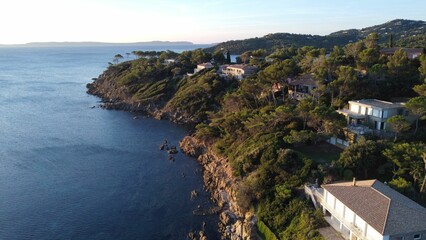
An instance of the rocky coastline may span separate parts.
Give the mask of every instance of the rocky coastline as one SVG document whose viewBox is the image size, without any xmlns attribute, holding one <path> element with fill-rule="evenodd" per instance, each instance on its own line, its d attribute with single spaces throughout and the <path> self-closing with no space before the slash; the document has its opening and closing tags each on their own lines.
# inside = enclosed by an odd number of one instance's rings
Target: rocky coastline
<svg viewBox="0 0 426 240">
<path fill-rule="evenodd" d="M 199 122 L 183 111 L 179 109 L 170 109 L 167 105 L 167 99 L 156 99 L 155 101 L 143 102 L 133 97 L 126 86 L 120 86 L 116 81 L 121 72 L 116 69 L 112 68 L 107 70 L 98 77 L 93 79 L 93 82 L 86 85 L 88 94 L 95 95 L 102 99 L 101 108 L 109 110 L 117 110 L 142 113 L 157 119 L 167 119 L 175 123 L 180 124 L 193 125 Z"/>
<path fill-rule="evenodd" d="M 180 143 L 180 147 L 185 154 L 195 157 L 203 167 L 203 177 L 205 190 L 210 192 L 212 200 L 217 204 L 218 208 L 219 218 L 218 229 L 222 236 L 222 239 L 237 240 L 248 240 L 257 239 L 255 231 L 256 218 L 252 212 L 245 212 L 238 206 L 236 198 L 238 186 L 238 180 L 233 176 L 231 167 L 226 159 L 218 156 L 213 152 L 208 144 L 199 140 L 192 136 L 186 136 Z M 125 86 L 119 86 L 115 80 L 121 72 L 118 70 L 108 69 L 91 83 L 87 84 L 87 93 L 100 97 L 102 100 L 100 107 L 109 110 L 118 110 L 143 113 L 158 119 L 168 119 L 174 123 L 191 125 L 196 123 L 191 116 L 188 116 L 177 109 L 172 110 L 167 109 L 166 102 L 160 100 L 147 103 L 143 103 L 134 99 Z M 206 239 L 204 235 L 198 239 Z"/>
<path fill-rule="evenodd" d="M 180 147 L 184 153 L 190 156 L 195 157 L 203 167 L 203 177 L 205 190 L 210 192 L 212 199 L 220 208 L 218 229 L 222 236 L 222 239 L 239 240 L 249 240 L 256 239 L 256 234 L 255 225 L 257 221 L 255 215 L 251 212 L 245 212 L 238 206 L 237 199 L 238 179 L 233 176 L 231 167 L 226 159 L 216 155 L 211 149 L 209 145 L 193 136 L 186 136 L 180 143 Z"/>
</svg>

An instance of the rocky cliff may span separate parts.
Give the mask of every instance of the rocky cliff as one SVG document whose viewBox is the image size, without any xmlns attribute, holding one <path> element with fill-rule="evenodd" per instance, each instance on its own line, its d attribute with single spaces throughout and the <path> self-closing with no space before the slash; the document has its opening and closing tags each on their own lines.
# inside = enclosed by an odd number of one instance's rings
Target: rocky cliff
<svg viewBox="0 0 426 240">
<path fill-rule="evenodd" d="M 103 73 L 91 83 L 87 84 L 88 93 L 101 97 L 103 99 L 102 108 L 120 110 L 139 112 L 143 112 L 158 119 L 168 119 L 176 123 L 183 124 L 197 124 L 207 119 L 207 112 L 213 111 L 219 109 L 219 103 L 221 98 L 229 88 L 230 82 L 224 81 L 213 71 L 204 71 L 191 77 L 185 76 L 170 76 L 171 70 L 162 65 L 155 65 L 147 60 L 135 60 L 130 62 L 126 62 L 116 65 L 112 65 Z M 150 68 L 153 73 L 148 74 L 145 70 L 139 70 Z"/>
<path fill-rule="evenodd" d="M 119 110 L 139 112 L 144 112 L 150 115 L 154 116 L 158 115 L 159 110 L 164 106 L 164 102 L 160 101 L 155 101 L 144 103 L 133 97 L 135 96 L 129 92 L 129 88 L 127 86 L 118 84 L 117 80 L 125 70 L 127 66 L 123 64 L 123 66 L 117 67 L 109 68 L 104 72 L 97 78 L 95 78 L 93 83 L 87 84 L 87 92 L 90 94 L 95 95 L 101 98 L 103 102 L 100 106 L 103 108 L 111 110 Z"/>
<path fill-rule="evenodd" d="M 219 230 L 222 235 L 222 239 L 239 240 L 246 240 L 257 239 L 255 231 L 256 218 L 252 212 L 245 212 L 237 205 L 237 199 L 238 179 L 233 176 L 231 167 L 226 159 L 216 155 L 207 144 L 191 136 L 186 136 L 180 143 L 181 150 L 189 155 L 197 158 L 197 159 L 203 167 L 204 175 L 203 174 L 205 188 L 210 192 L 213 199 L 221 209 L 220 216 Z"/>
</svg>

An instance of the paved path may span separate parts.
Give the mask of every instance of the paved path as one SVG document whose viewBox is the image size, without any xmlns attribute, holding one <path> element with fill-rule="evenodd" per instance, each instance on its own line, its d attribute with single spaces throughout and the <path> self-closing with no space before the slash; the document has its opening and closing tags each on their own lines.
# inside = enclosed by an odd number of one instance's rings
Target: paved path
<svg viewBox="0 0 426 240">
<path fill-rule="evenodd" d="M 318 229 L 318 230 L 323 237 L 327 240 L 345 240 L 331 227 L 325 227 L 323 228 Z"/>
</svg>

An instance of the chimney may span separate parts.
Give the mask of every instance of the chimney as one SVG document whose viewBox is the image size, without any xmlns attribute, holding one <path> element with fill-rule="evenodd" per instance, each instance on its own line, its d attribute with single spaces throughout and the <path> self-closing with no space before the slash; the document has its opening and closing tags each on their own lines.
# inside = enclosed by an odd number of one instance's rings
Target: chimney
<svg viewBox="0 0 426 240">
<path fill-rule="evenodd" d="M 356 186 L 356 179 L 357 178 L 353 177 L 353 186 Z"/>
</svg>

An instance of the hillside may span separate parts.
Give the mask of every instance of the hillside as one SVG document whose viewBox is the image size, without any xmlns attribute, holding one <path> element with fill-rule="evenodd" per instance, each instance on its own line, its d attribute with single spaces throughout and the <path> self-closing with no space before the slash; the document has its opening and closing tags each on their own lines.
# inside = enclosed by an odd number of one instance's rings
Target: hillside
<svg viewBox="0 0 426 240">
<path fill-rule="evenodd" d="M 228 41 L 206 49 L 206 51 L 213 52 L 222 48 L 230 51 L 234 54 L 240 54 L 247 51 L 263 48 L 268 50 L 280 47 L 292 47 L 313 46 L 317 48 L 321 48 L 332 49 L 334 45 L 343 46 L 351 42 L 355 42 L 364 38 L 371 33 L 376 32 L 380 35 L 379 43 L 383 44 L 388 42 L 389 37 L 391 33 L 396 45 L 404 45 L 404 43 L 409 43 L 407 47 L 426 47 L 415 41 L 419 38 L 421 40 L 425 38 L 426 34 L 426 21 L 420 21 L 396 19 L 383 24 L 378 25 L 361 29 L 353 29 L 338 31 L 325 36 L 302 34 L 279 33 L 269 34 L 259 38 L 253 38 L 242 40 L 238 40 Z"/>
</svg>

